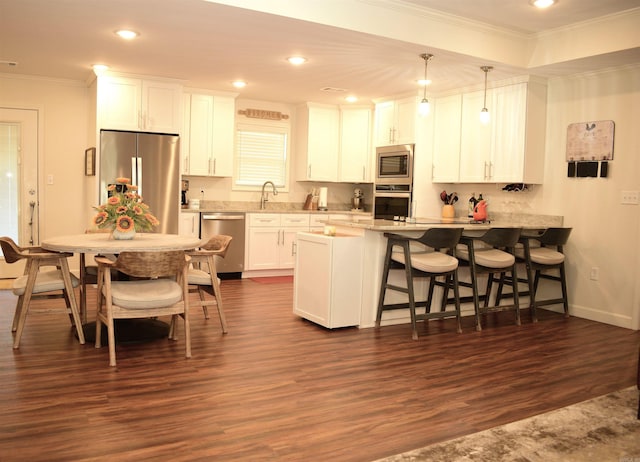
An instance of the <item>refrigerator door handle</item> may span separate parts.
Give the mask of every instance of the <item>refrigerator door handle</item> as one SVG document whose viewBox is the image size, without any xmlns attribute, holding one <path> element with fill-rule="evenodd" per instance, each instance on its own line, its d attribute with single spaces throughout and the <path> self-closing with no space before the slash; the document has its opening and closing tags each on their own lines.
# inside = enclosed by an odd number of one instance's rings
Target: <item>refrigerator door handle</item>
<svg viewBox="0 0 640 462">
<path fill-rule="evenodd" d="M 139 157 L 131 157 L 131 184 L 138 187 L 137 191 L 139 195 L 142 195 L 142 159 Z"/>
</svg>

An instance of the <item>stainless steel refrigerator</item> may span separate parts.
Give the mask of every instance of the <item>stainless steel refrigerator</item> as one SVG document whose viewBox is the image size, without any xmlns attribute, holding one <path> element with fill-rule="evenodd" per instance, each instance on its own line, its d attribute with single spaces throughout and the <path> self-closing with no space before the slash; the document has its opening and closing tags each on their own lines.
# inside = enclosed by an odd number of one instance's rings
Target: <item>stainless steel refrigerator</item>
<svg viewBox="0 0 640 462">
<path fill-rule="evenodd" d="M 149 207 L 151 212 L 159 219 L 160 225 L 154 228 L 154 232 L 177 234 L 179 219 L 181 193 L 180 184 L 179 135 L 106 130 L 101 130 L 100 143 L 100 167 L 99 172 L 100 203 L 105 203 L 107 199 L 107 187 L 119 177 L 131 178 L 132 184 L 138 186 L 138 192 Z"/>
</svg>

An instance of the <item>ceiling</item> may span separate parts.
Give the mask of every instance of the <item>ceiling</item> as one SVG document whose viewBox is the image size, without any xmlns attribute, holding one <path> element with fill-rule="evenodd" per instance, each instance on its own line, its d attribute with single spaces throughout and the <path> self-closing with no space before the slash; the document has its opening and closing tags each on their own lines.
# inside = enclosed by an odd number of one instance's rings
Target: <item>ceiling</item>
<svg viewBox="0 0 640 462">
<path fill-rule="evenodd" d="M 238 92 L 242 98 L 293 103 L 311 101 L 338 104 L 348 94 L 354 94 L 366 102 L 389 95 L 416 91 L 416 79 L 423 77 L 424 63 L 419 55 L 427 51 L 436 55 L 429 64 L 430 92 L 438 92 L 484 81 L 480 65 L 494 65 L 490 81 L 528 73 L 532 71 L 428 46 L 247 9 L 199 0 L 0 0 L 0 61 L 18 62 L 16 66 L 0 63 L 0 73 L 89 81 L 91 75 L 90 66 L 95 63 L 106 63 L 116 72 L 180 79 L 188 87 L 236 92 L 229 83 L 236 79 L 248 80 L 248 87 Z M 640 0 L 559 0 L 556 6 L 546 11 L 535 10 L 524 0 L 358 0 L 361 4 L 419 9 L 437 15 L 447 21 L 480 21 L 483 27 L 504 30 L 519 36 L 527 36 L 639 7 Z M 533 71 L 540 75 L 552 76 L 640 61 L 640 50 L 633 49 Z M 123 26 L 139 31 L 141 36 L 133 42 L 124 42 L 112 33 Z M 284 58 L 296 53 L 304 54 L 310 61 L 303 66 L 293 68 Z M 328 5 L 342 0 L 323 0 Z"/>
</svg>

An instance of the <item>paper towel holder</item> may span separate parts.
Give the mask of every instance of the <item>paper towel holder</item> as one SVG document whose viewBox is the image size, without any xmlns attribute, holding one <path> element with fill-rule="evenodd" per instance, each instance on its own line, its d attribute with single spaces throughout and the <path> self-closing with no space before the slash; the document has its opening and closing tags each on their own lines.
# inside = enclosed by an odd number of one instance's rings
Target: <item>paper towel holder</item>
<svg viewBox="0 0 640 462">
<path fill-rule="evenodd" d="M 327 211 L 328 209 L 327 205 L 328 189 L 327 187 L 320 187 L 319 190 L 318 206 L 318 210 L 323 211 Z"/>
</svg>

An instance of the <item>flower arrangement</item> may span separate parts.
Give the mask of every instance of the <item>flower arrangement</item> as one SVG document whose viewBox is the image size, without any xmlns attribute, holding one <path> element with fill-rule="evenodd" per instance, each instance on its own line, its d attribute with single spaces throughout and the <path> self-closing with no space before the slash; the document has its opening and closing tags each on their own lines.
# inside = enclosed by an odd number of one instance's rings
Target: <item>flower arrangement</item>
<svg viewBox="0 0 640 462">
<path fill-rule="evenodd" d="M 93 223 L 99 228 L 112 228 L 120 232 L 127 232 L 132 230 L 139 231 L 146 231 L 150 230 L 155 226 L 159 225 L 159 221 L 149 210 L 148 205 L 144 204 L 142 198 L 137 192 L 137 186 L 130 184 L 130 178 L 116 178 L 116 184 L 109 185 L 108 190 L 110 194 L 106 204 L 103 204 L 93 208 L 98 212 L 93 219 Z"/>
</svg>

